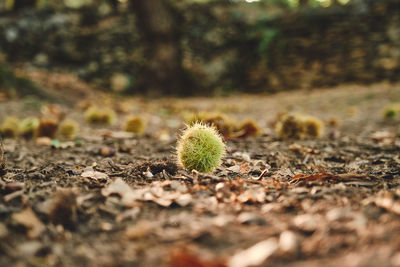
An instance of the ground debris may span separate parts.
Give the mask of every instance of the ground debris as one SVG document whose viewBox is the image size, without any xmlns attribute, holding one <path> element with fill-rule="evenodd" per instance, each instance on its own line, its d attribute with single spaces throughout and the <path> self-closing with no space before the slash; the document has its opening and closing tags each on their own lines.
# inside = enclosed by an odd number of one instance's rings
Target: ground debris
<svg viewBox="0 0 400 267">
<path fill-rule="evenodd" d="M 92 179 L 102 181 L 107 181 L 109 178 L 107 174 L 102 172 L 96 171 L 91 168 L 88 168 L 84 170 L 84 172 L 80 175 L 83 177 Z"/>
<path fill-rule="evenodd" d="M 157 181 L 153 182 L 151 187 L 145 188 L 133 189 L 119 177 L 117 179 L 109 184 L 109 185 L 102 189 L 103 196 L 108 197 L 115 194 L 120 195 L 122 203 L 126 206 L 131 207 L 137 206 L 138 202 L 149 201 L 153 202 L 163 207 L 168 207 L 175 203 L 183 207 L 189 205 L 192 201 L 192 196 L 176 188 L 176 190 L 165 190 L 163 187 L 167 185 Z"/>
<path fill-rule="evenodd" d="M 301 265 L 308 266 L 332 265 L 336 266 L 363 265 L 384 266 L 388 264 L 399 265 L 400 257 L 398 251 L 400 206 L 399 138 L 397 121 L 382 120 L 381 108 L 388 100 L 388 92 L 379 87 L 365 89 L 363 97 L 373 93 L 375 97 L 364 101 L 357 117 L 350 118 L 345 114 L 347 99 L 354 96 L 353 90 L 319 90 L 317 95 L 310 91 L 307 97 L 293 91 L 289 94 L 240 98 L 223 97 L 225 104 L 243 105 L 236 118 L 251 117 L 256 119 L 265 134 L 255 137 L 226 139 L 228 152 L 220 167 L 210 174 L 186 171 L 175 163 L 174 154 L 176 135 L 184 124 L 178 114 L 158 114 L 159 102 L 172 102 L 167 100 L 142 101 L 125 97 L 114 103 L 112 99 L 105 99 L 104 106 L 127 107 L 128 113 L 118 113 L 118 119 L 114 125 L 99 128 L 86 124 L 81 110 L 65 106 L 66 116 L 80 123 L 80 134 L 67 149 L 61 149 L 66 142 L 60 138 L 58 147 L 36 145 L 34 140 L 15 138 L 3 139 L 7 171 L 0 179 L 0 266 L 28 265 L 109 266 L 226 266 L 230 263 L 239 266 L 252 266 L 257 258 L 261 266 Z M 311 114 L 320 114 L 322 118 L 337 117 L 341 122 L 337 129 L 341 134 L 333 139 L 328 136 L 320 139 L 280 141 L 268 127 L 280 108 L 305 110 Z M 149 133 L 141 136 L 119 132 L 123 118 L 130 113 L 139 115 L 148 121 Z M 217 109 L 221 101 L 213 98 L 201 99 L 177 99 L 179 110 Z M 0 121 L 13 110 L 20 119 L 27 113 L 24 102 L 17 99 L 11 102 L 2 102 L 0 106 Z M 170 141 L 161 141 L 156 133 L 164 129 L 169 133 Z M 400 98 L 400 87 L 390 87 L 398 91 L 394 96 Z M 100 96 L 96 101 L 102 106 L 103 100 Z M 112 150 L 98 153 L 104 147 Z M 382 133 L 371 138 L 378 130 Z"/>
<path fill-rule="evenodd" d="M 390 144 L 394 142 L 396 137 L 395 133 L 387 131 L 378 131 L 371 134 L 371 138 L 375 143 L 384 144 Z"/>
<path fill-rule="evenodd" d="M 271 238 L 264 241 L 262 241 L 247 249 L 239 252 L 232 256 L 228 263 L 228 267 L 240 267 L 255 266 L 260 265 L 265 262 L 268 258 L 276 252 L 279 246 L 277 241 L 275 238 Z"/>
<path fill-rule="evenodd" d="M 296 183 L 302 181 L 350 181 L 362 179 L 371 179 L 372 177 L 368 175 L 360 174 L 349 173 L 345 174 L 334 174 L 325 172 L 323 169 L 317 168 L 319 172 L 320 173 L 312 174 L 297 174 L 291 178 L 291 183 Z"/>
<path fill-rule="evenodd" d="M 382 194 L 375 199 L 374 202 L 377 206 L 382 208 L 390 212 L 400 215 L 400 203 L 398 200 L 396 201 L 397 196 L 392 192 L 387 192 L 383 194 Z"/>
<path fill-rule="evenodd" d="M 196 267 L 227 267 L 227 266 L 223 261 L 219 260 L 214 260 L 204 259 L 199 256 L 201 255 L 196 255 L 192 252 L 190 252 L 186 249 L 175 249 L 171 252 L 170 261 L 170 266 L 173 267 L 189 267 L 187 266 Z"/>
<path fill-rule="evenodd" d="M 131 171 L 131 173 L 135 174 L 135 175 L 143 177 L 147 177 L 145 173 L 149 172 L 153 175 L 155 175 L 161 173 L 166 172 L 170 175 L 174 176 L 177 172 L 178 168 L 176 163 L 170 160 L 163 160 L 161 161 L 147 161 L 143 163 L 137 164 L 135 165 Z"/>
<path fill-rule="evenodd" d="M 77 190 L 59 188 L 54 194 L 52 198 L 51 203 L 48 214 L 50 221 L 54 223 L 55 225 L 60 224 L 66 228 L 70 229 L 74 228 L 74 226 L 77 220 Z"/>
<path fill-rule="evenodd" d="M 24 226 L 27 230 L 27 233 L 28 237 L 33 239 L 39 237 L 45 229 L 44 225 L 38 218 L 32 210 L 32 209 L 28 207 L 23 210 L 12 215 L 12 219 L 17 223 Z"/>
<path fill-rule="evenodd" d="M 1 138 L 0 139 L 0 177 L 4 176 L 7 172 L 5 156 L 4 155 L 4 151 L 3 142 Z"/>
</svg>

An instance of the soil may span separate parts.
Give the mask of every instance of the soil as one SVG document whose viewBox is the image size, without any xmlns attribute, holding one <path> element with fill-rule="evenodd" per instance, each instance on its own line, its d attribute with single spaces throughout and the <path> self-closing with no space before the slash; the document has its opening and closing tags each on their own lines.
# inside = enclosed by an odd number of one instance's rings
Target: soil
<svg viewBox="0 0 400 267">
<path fill-rule="evenodd" d="M 400 266 L 400 156 L 399 119 L 383 119 L 382 110 L 388 103 L 400 101 L 400 84 L 380 84 L 367 86 L 348 85 L 330 89 L 251 96 L 245 95 L 226 97 L 151 100 L 147 99 L 111 97 L 87 101 L 92 103 L 101 101 L 117 109 L 119 120 L 112 126 L 92 126 L 86 123 L 78 100 L 75 106 L 59 104 L 68 118 L 79 120 L 81 127 L 79 138 L 72 141 L 58 139 L 48 143 L 41 140 L 25 140 L 21 138 L 3 139 L 6 174 L 2 176 L 0 184 L 0 266 L 302 266 Z M 255 119 L 265 131 L 260 137 L 236 138 L 226 140 L 228 151 L 222 165 L 212 175 L 186 171 L 175 163 L 175 143 L 182 127 L 185 111 L 221 111 L 239 121 L 248 118 Z M 324 138 L 309 140 L 281 140 L 276 137 L 273 127 L 277 114 L 286 110 L 310 114 L 319 117 L 326 122 Z M 40 100 L 3 101 L 0 105 L 0 120 L 11 114 L 21 117 L 39 114 Z M 139 114 L 148 122 L 147 133 L 141 137 L 120 132 L 124 116 L 130 113 Z"/>
</svg>

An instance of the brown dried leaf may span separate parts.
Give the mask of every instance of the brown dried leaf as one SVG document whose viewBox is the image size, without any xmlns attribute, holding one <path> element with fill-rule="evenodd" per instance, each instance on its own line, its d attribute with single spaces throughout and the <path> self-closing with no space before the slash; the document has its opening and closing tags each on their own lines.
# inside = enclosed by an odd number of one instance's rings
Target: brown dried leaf
<svg viewBox="0 0 400 267">
<path fill-rule="evenodd" d="M 248 174 L 250 172 L 250 168 L 248 163 L 247 162 L 243 162 L 245 163 L 240 164 L 239 173 L 242 174 Z"/>
<path fill-rule="evenodd" d="M 294 174 L 293 173 L 290 169 L 286 167 L 283 167 L 277 171 L 273 174 L 274 177 L 281 178 L 285 178 L 290 177 Z"/>
<path fill-rule="evenodd" d="M 189 194 L 182 194 L 177 198 L 175 200 L 175 204 L 176 202 L 179 206 L 184 207 L 189 205 L 192 201 L 192 196 Z"/>
<path fill-rule="evenodd" d="M 113 194 L 117 194 L 122 197 L 134 191 L 133 190 L 127 183 L 125 183 L 121 178 L 117 178 L 116 180 L 107 185 L 107 187 L 103 188 L 101 192 L 103 196 L 107 197 Z"/>
<path fill-rule="evenodd" d="M 370 178 L 368 177 L 371 177 L 366 175 L 360 174 L 354 174 L 350 173 L 346 174 L 334 174 L 326 173 L 323 169 L 317 168 L 317 170 L 321 173 L 313 174 L 297 174 L 293 177 L 291 178 L 291 182 L 307 181 L 328 180 L 334 180 L 347 181 Z"/>
<path fill-rule="evenodd" d="M 173 201 L 172 199 L 160 198 L 155 198 L 155 197 L 151 199 L 147 199 L 150 200 L 163 207 L 167 207 L 172 206 L 170 205 L 174 202 Z"/>
<path fill-rule="evenodd" d="M 194 267 L 225 267 L 227 266 L 224 262 L 216 260 L 213 261 L 200 258 L 198 255 L 194 255 L 194 254 L 184 249 L 177 249 L 173 251 L 172 250 L 170 261 L 170 266 L 177 267 L 189 267 L 187 266 Z"/>
<path fill-rule="evenodd" d="M 266 261 L 269 256 L 273 255 L 277 251 L 278 247 L 278 241 L 274 238 L 269 238 L 268 240 L 262 241 L 247 249 L 239 252 L 231 257 L 228 263 L 228 267 L 239 267 L 256 266 L 260 265 Z"/>
<path fill-rule="evenodd" d="M 45 228 L 44 224 L 40 221 L 32 210 L 32 209 L 28 207 L 24 210 L 19 212 L 12 215 L 12 219 L 17 222 L 17 223 L 22 225 L 27 229 L 27 233 L 29 238 L 36 238 L 40 236 L 41 234 L 45 229 Z"/>
<path fill-rule="evenodd" d="M 108 180 L 109 178 L 109 176 L 107 174 L 100 172 L 92 170 L 85 170 L 81 175 L 82 177 L 89 178 L 96 180 L 102 180 L 100 181 Z"/>
<path fill-rule="evenodd" d="M 400 215 L 400 202 L 396 201 L 389 195 L 385 195 L 376 199 L 374 202 L 377 206 L 387 210 L 387 211 Z"/>
<path fill-rule="evenodd" d="M 239 173 L 240 169 L 240 166 L 238 165 L 234 165 L 226 169 L 234 173 Z"/>
<path fill-rule="evenodd" d="M 52 142 L 51 143 L 51 138 L 43 136 L 41 137 L 36 138 L 36 142 L 35 140 L 36 145 L 41 146 L 51 146 Z"/>
<path fill-rule="evenodd" d="M 237 196 L 237 200 L 241 203 L 260 203 L 264 202 L 266 197 L 263 189 L 258 189 L 260 190 L 248 190 L 244 192 Z"/>
<path fill-rule="evenodd" d="M 181 206 L 185 206 L 189 205 L 192 201 L 191 195 L 186 193 L 182 193 L 182 191 L 167 191 L 162 188 L 168 185 L 167 183 L 153 182 L 150 189 L 133 189 L 120 178 L 118 178 L 107 186 L 102 191 L 103 196 L 107 197 L 114 194 L 121 196 L 123 203 L 127 206 L 135 206 L 136 201 L 151 201 L 163 207 L 167 207 L 171 206 L 174 202 Z"/>
<path fill-rule="evenodd" d="M 150 222 L 143 222 L 145 221 L 137 223 L 134 225 L 128 226 L 128 227 L 125 232 L 126 237 L 130 239 L 139 239 L 145 237 L 149 234 L 151 229 L 152 229 L 151 224 Z"/>
<path fill-rule="evenodd" d="M 288 148 L 290 150 L 296 153 L 301 154 L 319 154 L 319 151 L 315 150 L 311 148 L 302 146 L 296 143 L 292 143 Z"/>
<path fill-rule="evenodd" d="M 372 140 L 377 143 L 388 144 L 393 142 L 395 138 L 395 134 L 391 132 L 385 131 L 376 131 L 378 132 L 374 132 L 371 136 Z"/>
</svg>

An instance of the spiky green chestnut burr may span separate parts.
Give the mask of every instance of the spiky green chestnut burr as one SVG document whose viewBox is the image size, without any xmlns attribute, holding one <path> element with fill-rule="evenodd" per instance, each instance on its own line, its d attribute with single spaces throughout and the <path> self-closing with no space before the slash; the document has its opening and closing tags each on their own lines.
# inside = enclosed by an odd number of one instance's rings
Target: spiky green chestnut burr
<svg viewBox="0 0 400 267">
<path fill-rule="evenodd" d="M 18 118 L 14 117 L 7 117 L 3 122 L 0 127 L 0 133 L 5 137 L 15 137 L 18 133 L 19 128 L 19 124 L 20 122 Z"/>
<path fill-rule="evenodd" d="M 115 120 L 116 116 L 115 111 L 109 108 L 102 108 L 94 106 L 87 108 L 85 114 L 87 122 L 95 124 L 102 124 L 111 125 Z"/>
<path fill-rule="evenodd" d="M 225 145 L 222 138 L 215 128 L 206 125 L 201 123 L 196 123 L 191 126 L 189 126 L 184 131 L 178 143 L 177 147 L 178 163 L 188 170 L 195 170 L 204 173 L 208 173 L 212 171 L 221 164 L 221 158 L 225 155 L 226 151 Z"/>
<path fill-rule="evenodd" d="M 284 139 L 306 139 L 321 138 L 323 134 L 324 126 L 323 122 L 317 118 L 309 115 L 297 114 L 290 114 L 283 116 L 276 126 L 276 131 L 279 138 Z"/>
<path fill-rule="evenodd" d="M 75 137 L 79 130 L 79 123 L 75 121 L 70 119 L 66 119 L 61 123 L 59 128 L 59 132 L 64 138 L 71 139 Z"/>
<path fill-rule="evenodd" d="M 34 137 L 38 129 L 39 125 L 39 119 L 38 119 L 34 117 L 27 117 L 20 122 L 19 127 L 19 134 L 25 138 L 29 139 L 30 138 Z"/>
<path fill-rule="evenodd" d="M 145 130 L 146 126 L 146 124 L 144 120 L 140 117 L 136 116 L 130 116 L 126 119 L 125 124 L 125 128 L 124 126 L 125 131 L 137 134 L 143 134 Z"/>
</svg>

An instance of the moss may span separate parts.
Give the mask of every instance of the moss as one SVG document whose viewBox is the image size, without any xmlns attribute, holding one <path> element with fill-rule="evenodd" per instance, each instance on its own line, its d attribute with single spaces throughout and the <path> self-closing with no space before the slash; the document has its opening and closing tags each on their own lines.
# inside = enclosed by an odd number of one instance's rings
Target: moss
<svg viewBox="0 0 400 267">
<path fill-rule="evenodd" d="M 111 109 L 109 108 L 101 109 L 95 106 L 92 106 L 87 109 L 85 113 L 86 118 L 87 122 L 95 124 L 108 124 L 108 125 L 112 124 L 115 120 L 116 116 L 115 112 Z"/>
<path fill-rule="evenodd" d="M 39 119 L 38 119 L 34 117 L 26 117 L 28 118 L 23 119 L 20 124 L 19 127 L 19 134 L 25 138 L 30 139 L 28 138 L 33 138 L 36 134 L 38 130 L 39 124 Z"/>
<path fill-rule="evenodd" d="M 194 170 L 205 173 L 212 172 L 216 167 L 220 166 L 222 157 L 225 155 L 225 145 L 222 138 L 216 130 L 215 128 L 206 125 L 202 123 L 195 123 L 184 131 L 177 145 L 177 152 L 179 164 L 188 170 Z"/>
<path fill-rule="evenodd" d="M 79 126 L 78 122 L 75 121 L 70 119 L 66 119 L 60 124 L 59 131 L 60 135 L 65 138 L 70 139 L 74 138 L 77 134 L 79 130 Z"/>
<path fill-rule="evenodd" d="M 140 117 L 136 116 L 130 116 L 126 119 L 125 123 L 124 128 L 125 131 L 137 134 L 143 134 L 145 130 L 146 126 L 146 124 L 144 120 Z"/>
<path fill-rule="evenodd" d="M 0 129 L 2 136 L 7 137 L 14 137 L 18 135 L 19 129 L 20 120 L 18 118 L 14 117 L 7 117 L 3 122 Z"/>
</svg>

